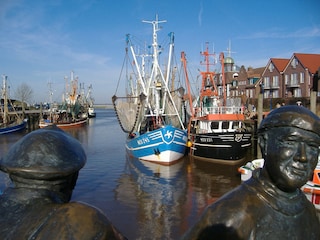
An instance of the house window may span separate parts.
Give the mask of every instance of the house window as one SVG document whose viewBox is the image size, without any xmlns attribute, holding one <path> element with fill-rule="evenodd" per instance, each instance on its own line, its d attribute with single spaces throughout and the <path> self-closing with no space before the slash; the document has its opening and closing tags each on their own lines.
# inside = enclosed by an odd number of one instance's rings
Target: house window
<svg viewBox="0 0 320 240">
<path fill-rule="evenodd" d="M 271 92 L 269 90 L 265 90 L 264 93 L 264 98 L 270 98 L 270 96 Z"/>
<path fill-rule="evenodd" d="M 232 86 L 235 87 L 237 86 L 237 81 L 232 81 Z"/>
<path fill-rule="evenodd" d="M 274 66 L 271 62 L 269 66 L 269 71 L 272 72 L 273 72 Z"/>
<path fill-rule="evenodd" d="M 303 71 L 302 73 L 301 71 L 300 76 L 300 83 L 304 83 L 304 76 L 305 76 Z"/>
<path fill-rule="evenodd" d="M 289 75 L 287 73 L 285 76 L 285 85 L 288 85 L 289 83 Z"/>
<path fill-rule="evenodd" d="M 293 68 L 297 68 L 296 67 L 298 63 L 297 59 L 294 58 L 291 63 L 291 65 Z"/>
<path fill-rule="evenodd" d="M 297 73 L 292 73 L 291 76 L 291 85 L 298 85 Z"/>
<path fill-rule="evenodd" d="M 265 87 L 269 88 L 270 86 L 270 78 L 268 77 L 264 77 L 264 87 L 267 88 Z"/>
<path fill-rule="evenodd" d="M 252 89 L 251 88 L 248 92 L 247 96 L 251 97 L 250 98 L 254 97 L 254 90 Z"/>
<path fill-rule="evenodd" d="M 300 97 L 302 96 L 301 93 L 301 89 L 295 88 L 297 89 L 294 89 L 293 93 L 294 97 L 297 97 L 295 98 Z"/>
<path fill-rule="evenodd" d="M 279 87 L 279 76 L 273 76 L 272 83 L 272 87 Z"/>
</svg>

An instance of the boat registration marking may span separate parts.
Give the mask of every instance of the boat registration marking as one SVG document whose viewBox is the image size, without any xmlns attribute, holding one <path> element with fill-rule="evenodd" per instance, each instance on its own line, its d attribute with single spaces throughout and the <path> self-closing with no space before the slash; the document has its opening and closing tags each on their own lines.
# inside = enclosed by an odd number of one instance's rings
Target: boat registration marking
<svg viewBox="0 0 320 240">
<path fill-rule="evenodd" d="M 137 140 L 138 145 L 142 145 L 146 143 L 149 143 L 151 141 L 147 138 L 144 138 Z"/>
<path fill-rule="evenodd" d="M 200 142 L 213 142 L 213 139 L 211 138 L 200 138 Z"/>
</svg>

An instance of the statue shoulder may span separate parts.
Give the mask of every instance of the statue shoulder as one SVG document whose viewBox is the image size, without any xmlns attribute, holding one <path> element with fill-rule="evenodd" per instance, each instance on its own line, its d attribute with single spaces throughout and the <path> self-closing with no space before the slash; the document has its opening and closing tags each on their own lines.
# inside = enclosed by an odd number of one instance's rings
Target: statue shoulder
<svg viewBox="0 0 320 240">
<path fill-rule="evenodd" d="M 125 239 L 117 230 L 103 213 L 102 211 L 90 205 L 78 202 L 72 202 L 64 204 L 60 204 L 55 207 L 55 210 L 50 217 L 44 224 L 39 234 L 41 235 L 39 239 L 108 239 Z"/>
</svg>

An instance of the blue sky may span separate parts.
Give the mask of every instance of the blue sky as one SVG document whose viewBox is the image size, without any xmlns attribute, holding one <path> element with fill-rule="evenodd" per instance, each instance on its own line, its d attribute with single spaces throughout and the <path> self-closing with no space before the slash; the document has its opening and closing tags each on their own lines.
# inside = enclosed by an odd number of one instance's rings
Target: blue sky
<svg viewBox="0 0 320 240">
<path fill-rule="evenodd" d="M 175 54 L 179 57 L 181 51 L 186 52 L 189 66 L 195 69 L 193 75 L 197 75 L 196 69 L 200 67 L 199 63 L 201 59 L 199 52 L 203 49 L 205 42 L 210 42 L 217 53 L 227 50 L 230 40 L 233 51 L 232 55 L 237 65 L 260 67 L 265 66 L 270 58 L 290 58 L 294 52 L 305 53 L 320 53 L 320 4 L 318 0 L 295 0 L 287 1 L 271 0 L 267 1 L 253 0 L 234 1 L 214 0 L 192 0 L 188 1 L 168 0 L 119 0 L 115 1 L 105 0 L 45 0 L 0 0 L 0 74 L 7 74 L 12 91 L 22 83 L 27 83 L 34 91 L 32 102 L 49 101 L 49 82 L 53 90 L 53 100 L 60 101 L 65 85 L 64 76 L 69 76 L 72 69 L 79 78 L 79 82 L 84 84 L 86 89 L 91 83 L 93 87 L 93 95 L 96 103 L 110 103 L 118 81 L 124 56 L 125 36 L 128 33 L 146 41 L 151 41 L 151 25 L 142 23 L 142 20 L 153 20 L 158 13 L 160 20 L 166 20 L 160 33 L 164 35 L 173 31 L 175 35 Z"/>
</svg>

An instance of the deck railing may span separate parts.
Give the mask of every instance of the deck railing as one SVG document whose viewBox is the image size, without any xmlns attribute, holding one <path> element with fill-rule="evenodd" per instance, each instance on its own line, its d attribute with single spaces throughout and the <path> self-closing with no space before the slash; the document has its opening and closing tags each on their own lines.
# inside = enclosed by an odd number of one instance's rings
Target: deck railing
<svg viewBox="0 0 320 240">
<path fill-rule="evenodd" d="M 219 107 L 209 107 L 197 108 L 196 111 L 196 115 L 199 117 L 204 116 L 208 114 L 244 114 L 244 107 L 234 106 L 221 106 Z"/>
</svg>

